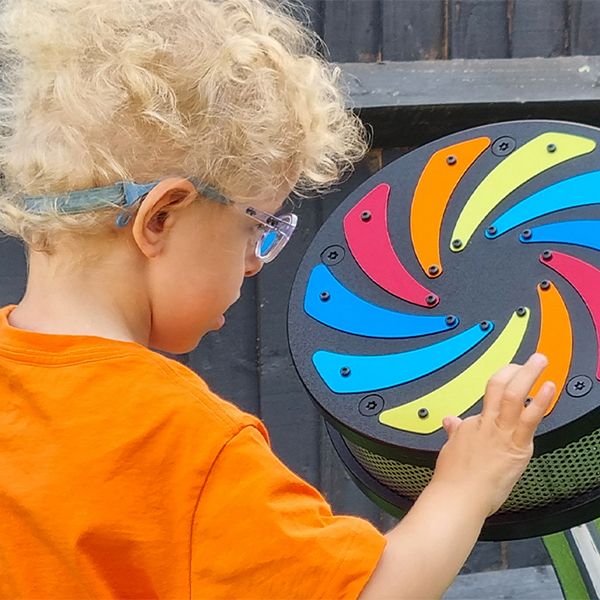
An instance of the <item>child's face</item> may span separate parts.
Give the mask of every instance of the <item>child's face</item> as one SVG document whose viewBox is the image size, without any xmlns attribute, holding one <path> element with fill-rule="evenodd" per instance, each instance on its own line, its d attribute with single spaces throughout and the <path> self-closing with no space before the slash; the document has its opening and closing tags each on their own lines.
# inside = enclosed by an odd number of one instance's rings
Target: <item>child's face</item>
<svg viewBox="0 0 600 600">
<path fill-rule="evenodd" d="M 225 323 L 224 313 L 239 297 L 244 278 L 257 274 L 262 267 L 262 261 L 255 256 L 255 246 L 260 233 L 257 223 L 236 206 L 222 206 L 207 200 L 197 201 L 178 207 L 155 205 L 153 212 L 142 229 L 138 219 L 144 216 L 144 204 L 148 200 L 154 203 L 157 199 L 151 193 L 140 207 L 133 230 L 134 237 L 146 257 L 148 297 L 151 304 L 152 325 L 149 342 L 150 347 L 174 353 L 190 352 L 208 331 L 219 329 Z M 290 190 L 286 189 L 262 198 L 255 207 L 270 213 L 278 211 Z"/>
</svg>

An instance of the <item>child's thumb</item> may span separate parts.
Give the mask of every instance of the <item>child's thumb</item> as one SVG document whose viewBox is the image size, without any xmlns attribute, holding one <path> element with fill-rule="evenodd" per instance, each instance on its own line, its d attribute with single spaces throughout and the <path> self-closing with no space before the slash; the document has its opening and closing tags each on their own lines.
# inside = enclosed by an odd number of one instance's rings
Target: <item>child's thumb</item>
<svg viewBox="0 0 600 600">
<path fill-rule="evenodd" d="M 447 432 L 448 438 L 451 438 L 460 424 L 462 423 L 462 419 L 458 417 L 454 416 L 448 416 L 443 419 L 443 426 L 446 432 Z"/>
</svg>

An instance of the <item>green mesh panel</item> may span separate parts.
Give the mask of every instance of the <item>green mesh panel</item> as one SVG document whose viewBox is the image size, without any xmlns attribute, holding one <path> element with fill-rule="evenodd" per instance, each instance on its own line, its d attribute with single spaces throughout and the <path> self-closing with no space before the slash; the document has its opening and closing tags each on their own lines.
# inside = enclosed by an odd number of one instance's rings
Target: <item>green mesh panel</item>
<svg viewBox="0 0 600 600">
<path fill-rule="evenodd" d="M 600 429 L 564 447 L 532 459 L 527 469 L 498 513 L 528 510 L 577 496 L 600 486 Z M 346 440 L 345 441 L 350 451 L 365 470 L 386 487 L 402 496 L 415 500 L 430 480 L 433 473 L 432 469 L 391 460 Z"/>
</svg>

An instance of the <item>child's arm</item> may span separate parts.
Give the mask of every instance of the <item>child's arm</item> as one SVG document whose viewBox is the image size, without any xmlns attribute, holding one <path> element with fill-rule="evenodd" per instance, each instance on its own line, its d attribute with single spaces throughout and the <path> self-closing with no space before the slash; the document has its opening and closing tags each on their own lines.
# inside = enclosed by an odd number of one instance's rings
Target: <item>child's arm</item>
<svg viewBox="0 0 600 600">
<path fill-rule="evenodd" d="M 554 385 L 547 382 L 526 408 L 524 402 L 531 388 L 548 363 L 540 354 L 531 357 L 524 366 L 509 365 L 494 376 L 487 385 L 482 414 L 464 419 L 447 418 L 443 424 L 450 437 L 440 453 L 433 478 L 404 519 L 387 536 L 387 546 L 377 567 L 360 596 L 360 600 L 408 600 L 440 598 L 460 570 L 477 539 L 485 518 L 498 510 L 527 466 L 533 452 L 533 435 L 554 394 Z"/>
</svg>

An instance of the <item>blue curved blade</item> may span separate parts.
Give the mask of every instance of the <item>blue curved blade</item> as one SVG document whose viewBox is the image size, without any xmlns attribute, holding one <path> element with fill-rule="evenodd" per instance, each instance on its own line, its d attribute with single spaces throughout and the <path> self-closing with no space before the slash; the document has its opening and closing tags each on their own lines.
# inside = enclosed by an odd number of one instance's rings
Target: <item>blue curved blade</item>
<svg viewBox="0 0 600 600">
<path fill-rule="evenodd" d="M 304 303 L 305 312 L 316 320 L 330 327 L 344 332 L 367 337 L 392 338 L 408 338 L 434 334 L 455 328 L 460 321 L 456 318 L 448 325 L 445 316 L 423 316 L 393 311 L 373 304 L 359 297 L 341 284 L 324 264 L 313 267 L 307 286 Z M 322 292 L 328 292 L 328 299 L 324 301 L 321 297 Z"/>
<path fill-rule="evenodd" d="M 313 364 L 326 385 L 335 393 L 357 393 L 374 391 L 397 386 L 430 374 L 454 361 L 472 349 L 490 334 L 494 327 L 492 323 L 486 331 L 477 325 L 447 340 L 419 349 L 396 354 L 371 356 L 342 354 L 326 351 L 317 351 L 313 356 Z"/>
<path fill-rule="evenodd" d="M 494 239 L 514 228 L 526 222 L 554 212 L 586 205 L 600 204 L 600 171 L 593 171 L 564 180 L 541 190 L 530 196 L 513 207 L 493 222 L 492 226 L 496 228 L 494 235 L 486 231 L 485 235 L 490 239 Z"/>
<path fill-rule="evenodd" d="M 575 220 L 549 224 L 530 229 L 532 237 L 526 238 L 521 233 L 520 240 L 523 243 L 558 243 L 575 245 L 590 248 L 596 250 L 600 250 L 600 220 Z"/>
</svg>

